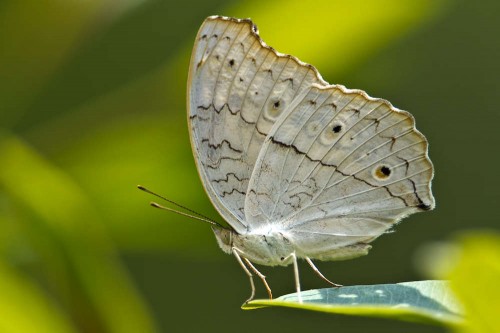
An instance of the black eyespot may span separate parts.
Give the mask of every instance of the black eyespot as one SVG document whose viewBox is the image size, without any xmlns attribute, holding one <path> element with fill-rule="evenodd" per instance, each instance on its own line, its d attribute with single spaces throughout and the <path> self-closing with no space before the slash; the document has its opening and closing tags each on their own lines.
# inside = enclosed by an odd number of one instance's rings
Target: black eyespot
<svg viewBox="0 0 500 333">
<path fill-rule="evenodd" d="M 392 172 L 392 171 L 389 166 L 385 165 L 379 165 L 381 166 L 377 166 L 374 170 L 374 177 L 379 180 L 387 180 L 391 174 Z"/>
<path fill-rule="evenodd" d="M 275 101 L 273 105 L 275 109 L 279 108 L 280 104 L 280 103 L 279 99 L 278 101 Z"/>
<path fill-rule="evenodd" d="M 232 58 L 229 62 L 230 67 L 234 66 L 235 62 L 234 58 L 233 60 Z"/>
<path fill-rule="evenodd" d="M 338 133 L 342 130 L 342 126 L 341 125 L 337 125 L 333 127 L 332 130 L 334 133 Z"/>
<path fill-rule="evenodd" d="M 391 170 L 386 166 L 382 166 L 380 169 L 381 173 L 386 176 L 389 176 L 391 174 Z"/>
<path fill-rule="evenodd" d="M 282 262 L 284 259 L 284 257 L 279 258 L 281 259 Z"/>
</svg>

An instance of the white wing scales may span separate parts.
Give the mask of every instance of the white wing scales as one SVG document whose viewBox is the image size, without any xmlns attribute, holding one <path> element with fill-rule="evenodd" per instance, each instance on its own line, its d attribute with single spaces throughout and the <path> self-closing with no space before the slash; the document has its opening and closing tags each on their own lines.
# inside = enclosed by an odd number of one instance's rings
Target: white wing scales
<svg viewBox="0 0 500 333">
<path fill-rule="evenodd" d="M 369 98 L 365 93 L 340 86 L 312 86 L 309 91 L 296 99 L 293 104 L 274 126 L 265 140 L 251 179 L 245 207 L 247 220 L 252 228 L 271 228 L 289 231 L 297 245 L 315 253 L 317 246 L 324 251 L 361 242 L 369 242 L 384 232 L 404 216 L 414 212 L 432 209 L 435 203 L 430 190 L 430 182 L 433 175 L 432 165 L 427 156 L 427 140 L 414 128 L 414 120 L 409 113 L 395 109 L 387 101 Z"/>
<path fill-rule="evenodd" d="M 435 205 L 431 190 L 433 167 L 427 154 L 428 142 L 415 127 L 414 119 L 409 113 L 396 109 L 387 101 L 370 97 L 364 92 L 326 83 L 315 68 L 301 62 L 293 56 L 280 54 L 263 42 L 251 21 L 215 16 L 207 18 L 199 30 L 191 59 L 188 82 L 188 118 L 191 142 L 201 180 L 213 204 L 232 229 L 213 223 L 213 231 L 222 250 L 235 256 L 250 279 L 252 291 L 249 301 L 256 295 L 252 271 L 261 278 L 271 298 L 271 290 L 263 275 L 251 263 L 271 266 L 293 264 L 298 298 L 301 303 L 297 258 L 304 258 L 320 277 L 335 286 L 320 273 L 311 260 L 344 260 L 367 254 L 371 242 L 409 214 L 432 209 Z"/>
<path fill-rule="evenodd" d="M 415 129 L 413 117 L 409 113 L 396 109 L 387 101 L 369 97 L 364 92 L 326 83 L 312 66 L 303 63 L 291 56 L 281 55 L 262 41 L 251 21 L 219 17 L 209 17 L 198 32 L 190 67 L 188 96 L 191 139 L 200 175 L 211 200 L 220 213 L 240 235 L 260 229 L 286 231 L 292 238 L 297 248 L 310 257 L 326 258 L 328 251 L 371 241 L 386 231 L 404 216 L 435 207 L 430 186 L 433 175 L 433 167 L 427 155 L 427 140 Z"/>
<path fill-rule="evenodd" d="M 307 66 L 290 56 L 282 56 L 264 44 L 258 35 L 255 26 L 248 20 L 240 20 L 217 17 L 211 17 L 206 20 L 198 33 L 191 61 L 188 89 L 189 116 L 191 131 L 191 140 L 194 149 L 200 175 L 212 202 L 221 214 L 236 231 L 243 233 L 248 228 L 244 212 L 244 206 L 248 183 L 264 139 L 279 116 L 296 95 L 314 83 L 322 82 L 314 68 Z"/>
</svg>

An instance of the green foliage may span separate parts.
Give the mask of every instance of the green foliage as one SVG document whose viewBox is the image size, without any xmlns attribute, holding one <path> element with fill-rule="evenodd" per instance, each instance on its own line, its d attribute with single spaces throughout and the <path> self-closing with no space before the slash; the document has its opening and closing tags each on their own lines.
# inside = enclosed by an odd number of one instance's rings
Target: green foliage
<svg viewBox="0 0 500 333">
<path fill-rule="evenodd" d="M 232 2 L 187 0 L 175 5 L 168 1 L 130 0 L 126 1 L 102 0 L 72 1 L 40 0 L 3 0 L 0 7 L 0 213 L 0 332 L 155 332 L 159 320 L 169 321 L 181 311 L 172 299 L 184 299 L 192 289 L 173 288 L 163 280 L 154 285 L 154 294 L 168 295 L 165 308 L 152 311 L 142 292 L 148 285 L 144 281 L 140 292 L 120 258 L 122 254 L 157 254 L 203 260 L 221 257 L 207 228 L 198 228 L 176 216 L 166 216 L 147 207 L 148 198 L 134 188 L 139 182 L 199 211 L 216 216 L 201 188 L 192 159 L 186 127 L 185 90 L 188 58 L 196 30 L 204 17 L 214 14 L 250 17 L 257 23 L 266 42 L 283 52 L 291 53 L 317 66 L 329 81 L 339 83 L 356 72 L 356 68 L 411 33 L 428 26 L 452 2 L 430 0 L 328 1 L 305 2 L 294 0 Z M 499 290 L 490 281 L 498 281 L 495 267 L 495 248 L 486 236 L 476 242 L 463 244 L 470 254 L 451 276 L 452 284 L 470 317 L 470 332 L 494 331 L 497 308 L 489 306 Z M 401 82 L 382 69 L 382 75 L 362 72 L 373 85 L 396 88 Z M 410 86 L 419 86 L 417 94 L 433 88 L 424 72 L 423 79 L 410 77 Z M 493 104 L 484 97 L 484 90 L 477 88 L 477 98 L 471 98 L 475 111 L 482 111 L 481 102 Z M 459 99 L 457 108 L 439 106 L 444 119 L 450 108 L 456 122 L 459 107 L 465 107 L 467 100 Z M 459 157 L 472 139 L 456 146 L 456 138 L 439 133 L 434 136 L 454 140 L 445 148 L 460 146 Z M 459 65 L 460 81 L 452 76 L 447 83 L 474 81 L 463 76 L 468 66 Z M 456 55 L 478 51 L 480 45 L 465 48 L 458 42 Z M 213 300 L 215 310 L 230 303 L 225 295 Z M 426 315 L 404 314 L 413 320 L 436 320 Z M 171 274 L 173 267 L 157 267 L 155 273 Z M 447 66 L 453 65 L 447 50 L 442 56 Z M 462 180 L 472 179 L 483 187 L 476 174 L 468 178 L 461 173 Z M 436 107 L 422 104 L 422 112 L 435 111 Z M 388 62 L 403 64 L 411 55 Z M 439 53 L 426 49 L 423 58 Z M 190 316 L 197 311 L 196 305 L 185 313 Z M 440 173 L 438 159 L 437 172 L 444 178 L 452 172 Z M 454 101 L 449 95 L 436 100 Z M 472 27 L 459 23 L 469 33 Z M 480 209 L 469 209 L 475 217 Z M 436 132 L 445 126 L 435 123 Z M 495 146 L 489 139 L 484 147 Z M 493 30 L 486 26 L 477 32 Z M 496 164 L 489 160 L 483 167 Z M 468 149 L 470 155 L 479 149 Z M 459 140 L 470 137 L 461 134 Z M 470 86 L 468 95 L 474 96 Z"/>
<path fill-rule="evenodd" d="M 447 282 L 433 280 L 402 283 L 359 286 L 349 286 L 338 288 L 323 289 L 303 291 L 301 295 L 304 303 L 298 303 L 297 294 L 284 295 L 274 300 L 254 300 L 243 306 L 244 310 L 267 306 L 278 306 L 337 314 L 353 315 L 375 317 L 381 317 L 409 321 L 446 325 L 457 325 L 463 321 L 459 305 L 452 294 Z"/>
<path fill-rule="evenodd" d="M 136 292 L 120 262 L 113 246 L 105 234 L 99 218 L 87 197 L 73 181 L 56 167 L 44 159 L 25 143 L 12 136 L 5 134 L 0 139 L 0 159 L 3 163 L 0 173 L 0 180 L 4 190 L 15 202 L 13 215 L 32 245 L 28 249 L 39 263 L 43 281 L 48 284 L 51 291 L 59 296 L 59 303 L 70 312 L 62 315 L 54 307 L 43 307 L 43 293 L 36 284 L 25 282 L 11 283 L 0 284 L 2 294 L 10 293 L 11 297 L 2 299 L 15 299 L 23 304 L 17 308 L 32 309 L 31 316 L 46 318 L 47 322 L 54 326 L 45 332 L 65 332 L 70 330 L 60 323 L 60 318 L 69 315 L 83 329 L 95 331 L 126 332 L 150 332 L 154 327 L 146 307 Z M 12 280 L 13 272 L 6 268 L 0 270 L 0 280 Z M 12 323 L 12 317 L 3 315 L 0 319 L 0 327 L 9 327 Z M 20 239 L 5 239 L 2 245 L 9 251 L 9 246 L 15 246 Z M 46 195 L 47 190 L 58 200 L 47 200 Z M 6 309 L 13 311 L 14 307 L 3 304 Z M 20 332 L 27 331 L 21 326 L 17 326 Z M 10 326 L 9 332 L 18 332 Z"/>
<path fill-rule="evenodd" d="M 11 267 L 5 264 L 0 262 L 0 283 L 2 296 L 0 299 L 0 311 L 2 315 L 0 319 L 0 332 L 41 332 L 70 333 L 77 332 L 70 321 L 66 314 L 49 298 L 47 294 L 34 283 Z M 29 314 L 29 320 L 26 319 L 26 314 Z"/>
<path fill-rule="evenodd" d="M 500 289 L 498 285 L 500 281 L 500 234 L 497 232 L 476 232 L 463 233 L 458 239 L 459 252 L 456 264 L 448 273 L 451 282 L 451 286 L 458 298 L 463 304 L 467 319 L 466 326 L 458 328 L 456 332 L 472 333 L 495 332 L 500 332 Z M 449 260 L 449 258 L 442 257 L 443 260 Z"/>
<path fill-rule="evenodd" d="M 273 300 L 254 300 L 243 306 L 244 309 L 253 309 L 263 307 L 285 307 L 336 314 L 381 317 L 402 320 L 444 325 L 457 332 L 468 333 L 500 332 L 500 290 L 497 285 L 500 280 L 500 235 L 495 232 L 476 232 L 462 233 L 455 242 L 445 246 L 437 258 L 431 256 L 426 259 L 434 265 L 433 270 L 450 278 L 450 282 L 432 280 L 380 285 L 358 286 L 303 291 L 301 295 L 304 303 L 299 303 L 296 294 L 285 295 Z"/>
<path fill-rule="evenodd" d="M 378 52 L 394 40 L 405 36 L 416 28 L 425 24 L 436 17 L 448 6 L 448 1 L 434 1 L 392 0 L 372 1 L 356 0 L 336 2 L 334 7 L 329 0 L 314 1 L 314 6 L 305 6 L 303 0 L 285 0 L 271 1 L 259 0 L 256 6 L 256 1 L 246 1 L 234 7 L 230 14 L 239 17 L 251 17 L 259 28 L 262 38 L 270 45 L 284 53 L 293 54 L 303 61 L 314 64 L 329 82 L 329 77 L 334 81 L 340 76 Z M 287 26 L 287 29 L 274 29 L 278 26 Z M 327 52 L 333 48 L 336 52 Z"/>
</svg>

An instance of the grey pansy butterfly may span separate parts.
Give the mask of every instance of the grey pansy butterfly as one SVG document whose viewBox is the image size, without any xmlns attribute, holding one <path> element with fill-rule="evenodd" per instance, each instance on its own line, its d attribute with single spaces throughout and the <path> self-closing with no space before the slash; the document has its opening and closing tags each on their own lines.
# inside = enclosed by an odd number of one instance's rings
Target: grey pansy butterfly
<svg viewBox="0 0 500 333">
<path fill-rule="evenodd" d="M 315 68 L 289 55 L 280 54 L 261 40 L 256 27 L 250 20 L 213 16 L 206 19 L 196 37 L 190 65 L 188 85 L 188 114 L 192 146 L 200 177 L 211 201 L 230 227 L 212 226 L 221 250 L 234 255 L 249 277 L 252 289 L 250 300 L 255 294 L 252 271 L 262 279 L 271 297 L 271 291 L 264 277 L 252 263 L 271 266 L 293 264 L 297 291 L 300 298 L 300 286 L 296 258 L 304 258 L 319 276 L 329 282 L 314 265 L 312 260 L 341 260 L 366 255 L 371 247 L 369 243 L 387 231 L 404 217 L 416 212 L 434 209 L 435 202 L 431 192 L 433 168 L 427 154 L 428 142 L 414 126 L 414 119 L 409 113 L 394 108 L 388 101 L 369 97 L 365 92 L 326 83 Z"/>
</svg>

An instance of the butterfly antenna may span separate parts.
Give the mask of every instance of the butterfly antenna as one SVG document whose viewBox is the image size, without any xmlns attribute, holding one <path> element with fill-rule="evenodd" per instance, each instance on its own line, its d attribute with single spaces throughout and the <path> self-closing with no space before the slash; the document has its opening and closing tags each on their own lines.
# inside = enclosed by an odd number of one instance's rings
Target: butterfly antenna
<svg viewBox="0 0 500 333">
<path fill-rule="evenodd" d="M 150 205 L 153 207 L 171 212 L 184 216 L 201 221 L 224 228 L 224 227 L 215 221 L 197 212 L 177 203 L 158 194 L 138 184 L 137 188 L 145 192 L 155 196 L 178 207 L 187 211 L 195 215 L 193 215 L 180 211 L 170 208 L 163 206 L 155 202 L 151 202 Z"/>
</svg>

